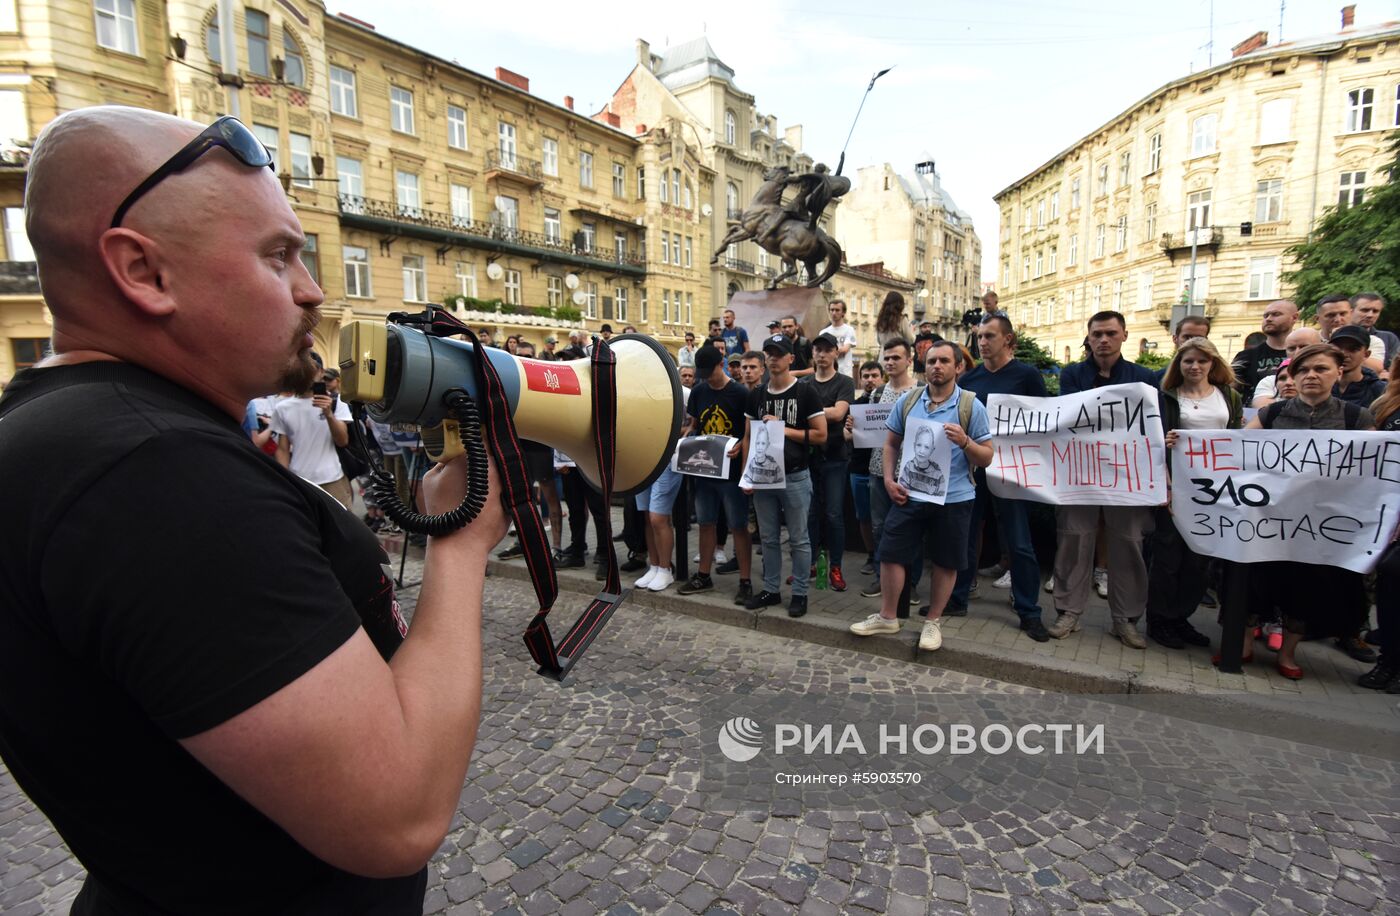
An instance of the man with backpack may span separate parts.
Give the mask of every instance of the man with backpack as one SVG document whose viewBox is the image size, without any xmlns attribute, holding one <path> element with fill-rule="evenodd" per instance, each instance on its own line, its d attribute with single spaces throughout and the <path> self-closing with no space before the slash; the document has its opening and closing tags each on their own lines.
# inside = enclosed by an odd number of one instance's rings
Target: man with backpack
<svg viewBox="0 0 1400 916">
<path fill-rule="evenodd" d="M 966 367 L 964 351 L 952 341 L 938 341 L 928 349 L 925 360 L 927 384 L 901 396 L 890 416 L 883 460 L 883 484 L 892 502 L 877 549 L 882 587 L 880 612 L 850 626 L 851 632 L 859 636 L 899 633 L 901 625 L 896 612 L 909 567 L 922 567 L 925 535 L 929 534 L 930 584 L 930 611 L 919 641 L 919 649 L 936 650 L 942 645 L 941 616 L 966 558 L 975 489 L 972 468 L 990 465 L 994 453 L 986 409 L 972 392 L 957 387 L 957 376 Z M 897 482 L 900 450 L 910 415 L 941 422 L 951 448 L 944 505 L 910 500 L 908 491 Z"/>
</svg>

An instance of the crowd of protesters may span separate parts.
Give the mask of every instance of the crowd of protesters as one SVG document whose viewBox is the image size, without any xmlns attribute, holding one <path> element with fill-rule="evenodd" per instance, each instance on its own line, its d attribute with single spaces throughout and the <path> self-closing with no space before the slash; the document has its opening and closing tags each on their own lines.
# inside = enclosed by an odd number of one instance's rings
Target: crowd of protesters
<svg viewBox="0 0 1400 916">
<path fill-rule="evenodd" d="M 730 309 L 711 321 L 704 339 L 689 331 L 675 357 L 686 395 L 683 434 L 733 437 L 725 478 L 683 477 L 670 470 L 624 506 L 622 571 L 639 574 L 633 587 L 691 595 L 716 590 L 716 575 L 738 574 L 733 603 L 752 609 L 784 605 L 790 617 L 804 616 L 812 587 L 848 590 L 847 546 L 864 551 L 858 588 L 880 608 L 849 628 L 859 636 L 899 633 L 913 594 L 923 589 L 921 649 L 940 647 L 942 618 L 967 615 L 981 576 L 1004 591 L 1021 631 L 1036 642 L 1069 638 L 1080 629 L 1092 590 L 1107 599 L 1111 634 L 1129 648 L 1145 649 L 1148 638 L 1172 650 L 1212 643 L 1191 621 L 1200 607 L 1215 608 L 1222 564 L 1193 552 L 1178 533 L 1168 507 L 1056 506 L 1054 557 L 1036 554 L 1030 503 L 992 494 L 983 470 L 994 456 L 985 406 L 989 394 L 1046 397 L 1045 376 L 1016 357 L 1017 330 L 991 294 L 973 332 L 979 361 L 965 347 L 906 320 L 902 296 L 889 294 L 877 322 L 878 359 L 858 361 L 859 340 L 840 299 L 829 303 L 830 323 L 808 339 L 796 316 L 784 316 L 751 338 Z M 1165 369 L 1153 370 L 1125 358 L 1126 324 L 1121 313 L 1099 312 L 1086 325 L 1085 358 L 1059 372 L 1060 395 L 1112 384 L 1143 381 L 1157 389 L 1168 448 L 1181 430 L 1254 428 L 1400 430 L 1400 373 L 1389 379 L 1400 339 L 1375 327 L 1385 305 L 1379 294 L 1325 297 L 1316 307 L 1317 328 L 1304 326 L 1296 303 L 1281 299 L 1265 307 L 1257 342 L 1227 361 L 1210 340 L 1210 318 L 1186 315 L 1173 330 L 1174 353 Z M 1400 592 L 1385 585 L 1400 575 L 1400 560 L 1392 550 L 1371 578 L 1339 568 L 1287 562 L 1248 564 L 1250 618 L 1243 657 L 1252 661 L 1256 637 L 1271 650 L 1280 675 L 1302 678 L 1295 651 L 1303 638 L 1326 638 L 1357 660 L 1377 664 L 1359 683 L 1400 693 L 1400 652 L 1374 650 L 1400 609 Z M 272 455 L 349 506 L 356 468 L 341 467 L 349 415 L 338 396 L 339 373 L 328 367 L 315 385 L 250 403 L 248 433 Z M 563 456 L 541 448 L 527 454 L 560 567 L 586 566 L 588 518 L 593 518 L 595 573 L 605 575 L 605 557 L 596 548 L 605 507 Z M 905 425 L 915 409 L 918 417 L 941 422 L 952 447 L 944 505 L 911 500 L 900 472 Z M 751 424 L 781 420 L 782 490 L 741 487 Z M 408 482 L 427 465 L 413 431 L 369 425 L 408 502 Z M 529 359 L 577 359 L 590 354 L 594 339 L 583 330 L 537 347 L 517 334 L 498 342 L 483 328 L 477 341 Z M 679 495 L 687 493 L 699 532 L 698 568 L 681 582 L 673 569 L 672 513 Z M 851 405 L 893 404 L 884 447 L 855 448 Z M 364 487 L 368 524 L 393 531 Z M 983 562 L 987 526 L 994 525 L 996 555 Z M 1379 627 L 1368 630 L 1371 593 L 1376 596 Z M 1045 619 L 1041 594 L 1049 595 L 1055 617 Z M 605 323 L 599 337 L 611 341 L 614 329 Z M 855 529 L 847 529 L 848 498 Z M 501 558 L 520 556 L 515 544 Z"/>
</svg>

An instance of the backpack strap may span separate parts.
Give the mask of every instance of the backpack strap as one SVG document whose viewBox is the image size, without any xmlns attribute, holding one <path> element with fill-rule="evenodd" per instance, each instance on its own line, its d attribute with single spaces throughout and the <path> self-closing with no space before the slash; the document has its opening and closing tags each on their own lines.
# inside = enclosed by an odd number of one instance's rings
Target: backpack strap
<svg viewBox="0 0 1400 916">
<path fill-rule="evenodd" d="M 901 409 L 901 418 L 906 425 L 914 407 L 918 402 L 925 395 L 927 387 L 925 384 L 912 388 L 910 394 L 904 396 L 905 400 Z"/>
<path fill-rule="evenodd" d="M 970 429 L 970 423 L 977 398 L 975 392 L 968 390 L 960 390 L 960 395 L 958 407 L 958 414 L 959 424 L 966 434 Z M 975 472 L 970 462 L 966 462 L 969 479 L 976 486 Z"/>
</svg>

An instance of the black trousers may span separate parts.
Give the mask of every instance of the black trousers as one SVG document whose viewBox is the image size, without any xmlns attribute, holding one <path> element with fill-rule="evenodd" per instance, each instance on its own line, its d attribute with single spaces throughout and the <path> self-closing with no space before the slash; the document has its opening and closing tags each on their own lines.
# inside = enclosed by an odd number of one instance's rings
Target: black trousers
<svg viewBox="0 0 1400 916">
<path fill-rule="evenodd" d="M 604 507 L 601 495 L 586 483 L 577 469 L 569 469 L 568 473 L 562 475 L 565 502 L 569 513 L 570 542 L 566 550 L 571 553 L 582 554 L 587 546 L 585 541 L 587 518 L 591 515 L 594 521 L 596 550 L 605 548 L 604 521 Z"/>
<path fill-rule="evenodd" d="M 1181 537 L 1169 512 L 1164 508 L 1158 508 L 1156 512 L 1155 529 L 1151 537 L 1151 563 L 1148 579 L 1148 594 L 1146 609 L 1148 624 L 1168 624 L 1189 619 L 1202 599 L 1208 586 L 1207 567 L 1208 559 L 1192 551 Z"/>
</svg>

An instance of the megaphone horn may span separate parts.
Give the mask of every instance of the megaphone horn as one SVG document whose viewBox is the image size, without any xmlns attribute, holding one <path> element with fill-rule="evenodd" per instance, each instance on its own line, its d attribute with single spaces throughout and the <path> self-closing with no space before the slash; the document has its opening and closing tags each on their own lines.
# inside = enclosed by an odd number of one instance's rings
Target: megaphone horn
<svg viewBox="0 0 1400 916">
<path fill-rule="evenodd" d="M 550 361 L 520 358 L 506 351 L 448 338 L 429 336 L 414 327 L 355 320 L 341 329 L 341 397 L 368 404 L 368 415 L 381 422 L 422 426 L 424 443 L 433 461 L 446 460 L 461 452 L 461 443 L 443 400 L 448 391 L 461 388 L 474 398 L 478 397 L 474 360 L 484 353 L 500 376 L 519 437 L 545 444 L 569 456 L 590 484 L 600 489 L 592 395 L 593 385 L 589 360 Z M 617 448 L 614 491 L 624 495 L 648 487 L 665 469 L 678 438 L 682 419 L 681 385 L 675 363 L 663 347 L 647 335 L 623 334 L 608 341 L 616 359 L 618 440 L 626 446 Z"/>
</svg>

